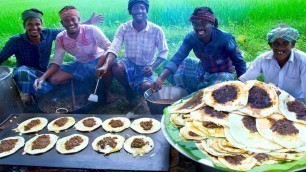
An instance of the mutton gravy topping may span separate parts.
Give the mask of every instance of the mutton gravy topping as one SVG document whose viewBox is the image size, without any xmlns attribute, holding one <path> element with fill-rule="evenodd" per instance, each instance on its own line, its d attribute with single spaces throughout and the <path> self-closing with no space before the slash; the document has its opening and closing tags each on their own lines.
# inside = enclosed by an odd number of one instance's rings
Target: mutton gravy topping
<svg viewBox="0 0 306 172">
<path fill-rule="evenodd" d="M 223 111 L 218 111 L 213 108 L 209 106 L 203 106 L 201 109 L 194 111 L 190 113 L 190 120 L 206 122 L 212 122 L 218 125 L 228 126 L 228 114 L 230 113 Z"/>
<path fill-rule="evenodd" d="M 280 149 L 282 148 L 281 146 L 270 141 L 261 136 L 257 129 L 256 123 L 256 119 L 254 117 L 248 116 L 243 116 L 238 114 L 232 113 L 230 113 L 229 118 L 229 128 L 231 135 L 232 136 L 234 140 L 248 148 L 261 149 L 268 150 L 268 151 Z"/>
<path fill-rule="evenodd" d="M 266 153 L 256 153 L 258 154 L 254 154 L 253 157 L 257 161 L 256 165 L 272 164 L 276 164 L 280 162 L 279 160 L 274 158 Z"/>
<path fill-rule="evenodd" d="M 261 163 L 265 161 L 269 160 L 269 156 L 267 154 L 263 153 L 259 153 L 255 155 L 254 154 L 254 158 Z"/>
<path fill-rule="evenodd" d="M 147 142 L 145 142 L 143 138 L 136 138 L 132 141 L 131 146 L 133 148 L 141 148 L 145 146 L 145 145 L 149 143 Z"/>
<path fill-rule="evenodd" d="M 100 118 L 96 117 L 86 117 L 88 118 L 84 118 L 76 123 L 74 127 L 77 129 L 75 130 L 82 131 L 86 131 L 90 132 L 96 129 L 102 125 L 102 120 Z"/>
<path fill-rule="evenodd" d="M 94 118 L 90 118 L 83 120 L 83 125 L 87 127 L 92 127 L 96 125 L 96 122 Z"/>
<path fill-rule="evenodd" d="M 293 122 L 286 119 L 275 120 L 272 118 L 268 118 L 269 122 L 270 120 L 271 125 L 270 129 L 274 132 L 276 132 L 281 135 L 291 135 L 298 134 L 299 132 L 299 131 L 293 124 Z"/>
<path fill-rule="evenodd" d="M 50 143 L 51 142 L 50 140 L 50 136 L 48 135 L 42 135 L 38 137 L 33 143 L 31 149 L 32 147 L 32 150 L 38 149 L 42 149 L 47 147 Z"/>
<path fill-rule="evenodd" d="M 295 101 L 291 101 L 287 103 L 288 110 L 291 112 L 292 112 L 296 113 L 297 117 L 297 119 L 306 121 L 306 106 L 301 102 L 297 100 L 293 100 Z"/>
<path fill-rule="evenodd" d="M 270 141 L 289 149 L 293 148 L 297 148 L 302 146 L 306 144 L 306 136 L 305 138 L 306 130 L 306 125 L 295 122 L 290 121 L 283 116 L 279 114 L 274 114 L 266 118 L 261 118 L 263 119 L 257 118 L 256 121 L 256 126 L 258 131 L 265 139 L 270 140 Z"/>
<path fill-rule="evenodd" d="M 257 160 L 251 156 L 245 155 L 234 155 L 236 156 L 232 156 L 218 157 L 218 160 L 223 164 L 229 168 L 235 170 L 240 171 L 244 171 L 249 170 L 255 166 L 257 162 Z"/>
<path fill-rule="evenodd" d="M 0 143 L 0 158 L 10 155 L 14 153 L 19 149 L 24 146 L 25 142 L 25 140 L 24 138 L 19 136 L 14 136 L 16 137 L 9 137 L 1 140 Z"/>
<path fill-rule="evenodd" d="M 75 124 L 75 119 L 72 117 L 62 117 L 58 118 L 50 122 L 47 127 L 49 131 L 53 131 L 57 133 L 58 133 L 63 130 L 65 130 L 69 128 Z"/>
<path fill-rule="evenodd" d="M 256 119 L 253 117 L 248 116 L 244 116 L 242 119 L 242 121 L 245 127 L 251 131 L 252 132 L 258 132 L 256 126 Z"/>
<path fill-rule="evenodd" d="M 203 97 L 204 95 L 204 90 L 202 89 L 203 90 L 199 90 L 199 92 L 195 95 L 189 98 L 184 100 L 180 103 L 173 104 L 172 106 L 168 107 L 169 114 L 170 113 L 176 113 L 174 114 L 181 113 L 189 113 L 198 109 L 204 105 Z"/>
<path fill-rule="evenodd" d="M 1 141 L 0 146 L 0 154 L 4 152 L 6 152 L 12 150 L 16 145 L 18 141 L 18 139 L 9 139 Z"/>
<path fill-rule="evenodd" d="M 279 111 L 278 108 L 278 97 L 274 88 L 269 85 L 259 81 L 255 81 L 253 80 L 251 81 L 247 81 L 246 84 L 247 87 L 250 88 L 247 99 L 248 99 L 248 102 L 245 107 L 242 108 L 237 111 L 239 111 L 250 116 L 252 116 L 258 118 L 263 118 L 268 116 Z"/>
<path fill-rule="evenodd" d="M 97 143 L 97 146 L 102 149 L 105 149 L 108 144 L 111 148 L 115 148 L 117 144 L 117 142 L 115 140 L 118 138 L 116 137 L 105 137 Z"/>
<path fill-rule="evenodd" d="M 59 137 L 53 134 L 40 134 L 42 135 L 38 135 L 27 141 L 24 148 L 25 153 L 34 155 L 44 153 L 53 148 L 56 143 Z"/>
<path fill-rule="evenodd" d="M 204 96 L 203 101 L 204 99 L 205 104 L 214 108 L 215 110 L 220 111 L 224 111 L 229 112 L 243 108 L 247 103 L 247 100 L 249 88 L 243 83 L 239 81 L 228 81 L 226 82 L 222 82 L 222 83 L 211 86 L 204 89 Z"/>
<path fill-rule="evenodd" d="M 119 120 L 115 120 L 113 119 L 108 123 L 111 127 L 115 128 L 122 127 L 124 125 L 123 121 Z"/>
<path fill-rule="evenodd" d="M 78 136 L 75 136 L 69 139 L 69 140 L 65 142 L 65 148 L 66 150 L 70 150 L 78 146 L 80 146 L 83 141 L 82 137 Z"/>
<path fill-rule="evenodd" d="M 150 130 L 153 126 L 153 121 L 151 120 L 147 121 L 144 121 L 140 122 L 140 126 L 145 130 Z"/>
<path fill-rule="evenodd" d="M 107 134 L 100 136 L 93 141 L 92 146 L 94 150 L 102 153 L 105 155 L 121 150 L 122 147 L 124 143 L 125 139 L 125 138 L 119 135 L 118 135 L 107 133 Z"/>
<path fill-rule="evenodd" d="M 213 108 L 209 106 L 204 106 L 203 109 L 205 113 L 212 117 L 215 117 L 219 119 L 224 119 L 224 118 L 228 117 L 228 112 L 218 111 L 217 111 Z"/>
<path fill-rule="evenodd" d="M 241 165 L 242 161 L 246 159 L 244 156 L 240 155 L 237 155 L 233 156 L 226 156 L 224 159 L 229 163 L 235 165 Z"/>
<path fill-rule="evenodd" d="M 34 127 L 39 125 L 40 123 L 41 125 L 41 121 L 38 119 L 34 119 L 36 120 L 31 120 L 28 124 L 24 126 L 24 130 L 27 131 L 28 131 Z"/>
<path fill-rule="evenodd" d="M 62 117 L 64 118 L 57 119 L 54 123 L 55 125 L 59 127 L 63 127 L 68 121 L 68 118 L 66 117 Z"/>
<path fill-rule="evenodd" d="M 272 105 L 271 100 L 269 96 L 265 90 L 257 86 L 253 86 L 250 90 L 249 92 L 248 103 L 249 103 L 251 108 L 256 108 L 261 109 L 269 107 Z"/>
<path fill-rule="evenodd" d="M 180 129 L 180 131 L 179 136 L 184 140 L 202 140 L 206 138 L 207 136 L 204 132 L 200 130 L 195 126 L 194 126 L 193 122 L 186 122 L 186 125 Z"/>
<path fill-rule="evenodd" d="M 213 98 L 219 103 L 224 104 L 227 102 L 231 101 L 237 98 L 237 87 L 232 85 L 227 85 L 223 86 L 213 91 L 212 94 Z"/>
<path fill-rule="evenodd" d="M 225 137 L 223 127 L 222 125 L 219 125 L 212 122 L 208 122 L 204 121 L 206 122 L 196 121 L 192 121 L 193 126 L 197 128 L 200 131 L 209 137 Z"/>
<path fill-rule="evenodd" d="M 20 134 L 28 133 L 37 132 L 41 130 L 47 125 L 48 121 L 46 118 L 38 117 L 34 117 L 36 118 L 32 118 L 25 121 L 20 124 L 19 125 L 16 130 L 18 132 L 20 132 Z"/>
<path fill-rule="evenodd" d="M 218 125 L 212 122 L 208 122 L 204 121 L 202 124 L 203 127 L 210 128 L 224 128 L 220 125 Z"/>
<path fill-rule="evenodd" d="M 159 121 L 155 119 L 151 118 L 141 118 L 134 120 L 130 127 L 135 131 L 141 134 L 150 134 L 158 131 L 161 127 L 161 125 Z"/>
<path fill-rule="evenodd" d="M 132 154 L 133 156 L 137 156 L 137 155 L 141 156 L 146 153 L 148 153 L 154 148 L 154 144 L 153 140 L 149 137 L 142 135 L 135 135 L 137 136 L 133 136 L 127 139 L 124 144 L 124 148 L 127 152 Z"/>
<path fill-rule="evenodd" d="M 89 139 L 87 136 L 79 134 L 72 134 L 74 135 L 67 136 L 58 140 L 56 144 L 56 148 L 59 153 L 64 154 L 75 153 L 80 151 L 86 147 L 88 145 Z"/>
<path fill-rule="evenodd" d="M 280 111 L 287 119 L 292 121 L 301 123 L 306 124 L 306 105 L 305 105 L 301 102 L 297 100 L 285 91 L 281 91 L 281 95 L 279 97 L 279 109 Z"/>
<path fill-rule="evenodd" d="M 124 117 L 113 117 L 115 118 L 110 118 L 104 121 L 102 125 L 103 129 L 108 132 L 120 132 L 130 127 L 131 123 L 129 119 Z"/>
</svg>

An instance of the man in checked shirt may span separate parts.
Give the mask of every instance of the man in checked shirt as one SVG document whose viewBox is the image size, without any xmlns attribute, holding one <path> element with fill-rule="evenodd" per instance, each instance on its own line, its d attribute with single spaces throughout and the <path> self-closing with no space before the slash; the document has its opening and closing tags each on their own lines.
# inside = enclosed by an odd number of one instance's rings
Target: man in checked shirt
<svg viewBox="0 0 306 172">
<path fill-rule="evenodd" d="M 128 10 L 133 19 L 121 25 L 118 29 L 115 35 L 111 46 L 108 52 L 106 61 L 102 67 L 98 69 L 98 75 L 103 75 L 106 71 L 111 69 L 114 76 L 119 82 L 119 83 L 125 87 L 128 100 L 131 100 L 135 95 L 136 91 L 141 94 L 148 89 L 149 89 L 154 80 L 153 75 L 153 71 L 167 58 L 168 48 L 163 30 L 155 24 L 147 20 L 147 15 L 149 8 L 149 0 L 129 0 L 128 5 Z M 117 61 L 112 65 L 114 60 L 118 55 L 123 44 L 125 48 L 123 55 L 123 58 Z M 156 59 L 154 56 L 157 48 L 158 52 Z"/>
<path fill-rule="evenodd" d="M 236 44 L 234 37 L 230 34 L 218 29 L 218 21 L 215 17 L 211 9 L 207 7 L 200 7 L 195 9 L 189 20 L 191 21 L 194 30 L 187 35 L 179 49 L 166 65 L 162 73 L 154 83 L 152 89 L 159 90 L 165 79 L 169 76 L 168 80 L 175 85 L 186 89 L 188 93 L 194 92 L 201 88 L 207 87 L 224 81 L 234 80 L 235 78 L 234 72 L 238 77 L 245 73 L 246 69 L 246 64 Z M 198 59 L 192 58 L 187 58 L 187 57 L 192 49 Z"/>
</svg>

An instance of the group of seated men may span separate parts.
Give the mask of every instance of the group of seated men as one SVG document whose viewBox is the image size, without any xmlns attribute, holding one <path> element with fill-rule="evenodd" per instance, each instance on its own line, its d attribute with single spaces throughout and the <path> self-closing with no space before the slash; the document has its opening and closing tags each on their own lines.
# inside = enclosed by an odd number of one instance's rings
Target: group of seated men
<svg viewBox="0 0 306 172">
<path fill-rule="evenodd" d="M 126 89 L 127 97 L 129 101 L 138 93 L 142 93 L 151 87 L 155 91 L 160 89 L 166 79 L 172 84 L 186 89 L 188 93 L 225 81 L 234 80 L 246 81 L 255 79 L 262 73 L 264 77 L 264 82 L 273 84 L 286 91 L 296 98 L 306 100 L 306 54 L 294 48 L 299 35 L 297 30 L 286 25 L 279 25 L 268 32 L 267 40 L 271 50 L 260 55 L 255 60 L 248 69 L 233 35 L 218 29 L 218 21 L 209 7 L 196 7 L 189 19 L 194 29 L 186 35 L 182 44 L 174 55 L 167 62 L 158 78 L 154 78 L 154 70 L 167 60 L 168 48 L 165 35 L 161 27 L 147 20 L 150 5 L 148 0 L 128 0 L 128 11 L 133 19 L 120 25 L 115 34 L 112 43 L 99 28 L 92 25 L 104 19 L 102 15 L 93 15 L 88 21 L 81 23 L 78 10 L 72 6 L 66 6 L 60 10 L 59 15 L 63 29 L 57 29 L 43 28 L 42 12 L 36 9 L 25 10 L 22 14 L 23 23 L 25 33 L 11 37 L 0 51 L 0 64 L 13 55 L 17 58 L 13 76 L 22 94 L 22 98 L 25 103 L 31 102 L 33 95 L 46 93 L 54 88 L 54 86 L 66 83 L 72 79 L 86 82 L 98 78 L 102 78 L 103 84 L 103 92 L 107 103 L 114 101 L 115 99 L 110 90 L 113 77 Z M 72 55 L 76 60 L 66 63 L 62 63 L 66 53 Z M 54 39 L 55 43 L 54 57 L 51 62 L 49 61 Z M 187 57 L 192 49 L 197 58 Z M 123 45 L 124 51 L 122 58 L 117 58 Z"/>
</svg>

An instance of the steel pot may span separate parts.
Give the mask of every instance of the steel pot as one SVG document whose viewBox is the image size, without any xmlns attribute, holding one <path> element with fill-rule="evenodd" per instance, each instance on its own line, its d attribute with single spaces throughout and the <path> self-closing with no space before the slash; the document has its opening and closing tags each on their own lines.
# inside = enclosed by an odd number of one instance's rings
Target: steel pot
<svg viewBox="0 0 306 172">
<path fill-rule="evenodd" d="M 172 86 L 162 86 L 162 89 L 155 93 L 154 92 L 153 94 L 151 89 L 148 89 L 144 94 L 144 96 L 147 102 L 151 114 L 163 114 L 163 109 L 168 106 L 172 103 L 184 97 L 188 94 L 186 90 L 180 87 Z"/>
<path fill-rule="evenodd" d="M 10 115 L 14 113 L 22 113 L 24 108 L 19 92 L 15 83 L 12 77 L 12 75 L 13 69 L 6 66 L 0 66 L 0 97 L 1 101 L 0 106 L 0 123 Z"/>
</svg>

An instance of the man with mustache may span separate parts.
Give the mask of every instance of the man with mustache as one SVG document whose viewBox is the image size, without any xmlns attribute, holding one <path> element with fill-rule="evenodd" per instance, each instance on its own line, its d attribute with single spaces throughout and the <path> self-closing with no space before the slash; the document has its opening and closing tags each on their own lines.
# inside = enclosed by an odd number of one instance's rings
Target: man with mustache
<svg viewBox="0 0 306 172">
<path fill-rule="evenodd" d="M 284 90 L 296 98 L 306 102 L 306 54 L 303 52 L 294 48 L 299 35 L 297 30 L 289 26 L 283 24 L 276 27 L 269 31 L 267 35 L 267 39 L 268 43 L 272 50 L 259 55 L 246 72 L 245 74 L 239 77 L 239 80 L 244 81 L 256 79 L 260 74 L 263 74 L 265 83 L 272 83 L 278 87 Z"/>
<path fill-rule="evenodd" d="M 46 82 L 42 83 L 42 89 L 36 90 L 33 87 L 34 80 L 43 75 L 43 74 L 46 71 L 48 66 L 52 48 L 52 44 L 56 37 L 58 33 L 62 31 L 62 29 L 43 28 L 43 13 L 37 9 L 33 8 L 31 9 L 25 10 L 22 14 L 23 25 L 26 32 L 22 34 L 16 35 L 10 38 L 3 47 L 0 52 L 0 65 L 9 58 L 14 55 L 16 59 L 16 66 L 13 73 L 14 79 L 19 88 L 21 92 L 21 98 L 25 104 L 29 104 L 33 102 L 33 95 L 38 94 L 45 93 L 53 88 L 50 84 Z M 93 24 L 104 20 L 104 17 L 101 15 L 97 15 L 93 14 L 90 19 L 83 23 Z"/>
<path fill-rule="evenodd" d="M 105 53 L 108 49 L 111 44 L 109 40 L 105 35 L 98 27 L 90 25 L 86 25 L 80 24 L 80 19 L 78 10 L 72 6 L 66 6 L 59 11 L 61 23 L 65 29 L 57 35 L 56 40 L 54 57 L 49 68 L 47 70 L 42 76 L 35 80 L 34 85 L 34 89 L 40 89 L 42 84 L 47 78 L 51 84 L 56 85 L 67 83 L 69 80 L 74 79 L 81 81 L 85 81 L 94 80 L 96 73 L 96 68 L 100 67 L 104 63 L 105 57 Z M 75 57 L 75 61 L 67 63 L 62 64 L 66 52 Z M 109 74 L 108 72 L 103 75 L 103 81 L 106 86 L 111 85 L 107 82 L 112 82 L 109 79 Z M 106 97 L 106 101 L 110 101 L 113 97 L 110 92 L 104 91 Z"/>
<path fill-rule="evenodd" d="M 246 69 L 246 64 L 238 48 L 234 37 L 230 34 L 218 29 L 218 21 L 215 17 L 211 9 L 207 7 L 200 7 L 195 9 L 189 20 L 192 23 L 194 31 L 190 32 L 185 38 L 179 49 L 166 65 L 164 70 L 151 87 L 155 91 L 160 89 L 165 79 L 169 76 L 168 80 L 174 85 L 184 88 L 189 93 L 196 91 L 201 88 L 207 87 L 224 81 L 235 80 L 235 71 L 238 77 L 245 73 Z M 191 58 L 187 58 L 187 57 L 192 49 L 195 55 L 199 59 Z"/>
<path fill-rule="evenodd" d="M 137 92 L 141 94 L 149 88 L 154 81 L 153 72 L 167 57 L 168 51 L 167 43 L 162 28 L 147 20 L 147 16 L 149 9 L 149 0 L 129 0 L 128 7 L 129 14 L 132 15 L 133 20 L 127 22 L 123 24 L 118 28 L 113 40 L 112 45 L 109 50 L 107 55 L 107 59 L 104 65 L 100 68 L 98 70 L 99 75 L 103 75 L 111 66 L 113 75 L 126 90 L 128 100 L 132 100 L 135 96 Z M 124 44 L 125 50 L 123 54 L 123 58 L 117 61 L 112 65 L 114 59 L 119 56 L 119 52 L 122 46 Z M 155 59 L 155 57 L 156 48 L 158 52 Z"/>
</svg>

